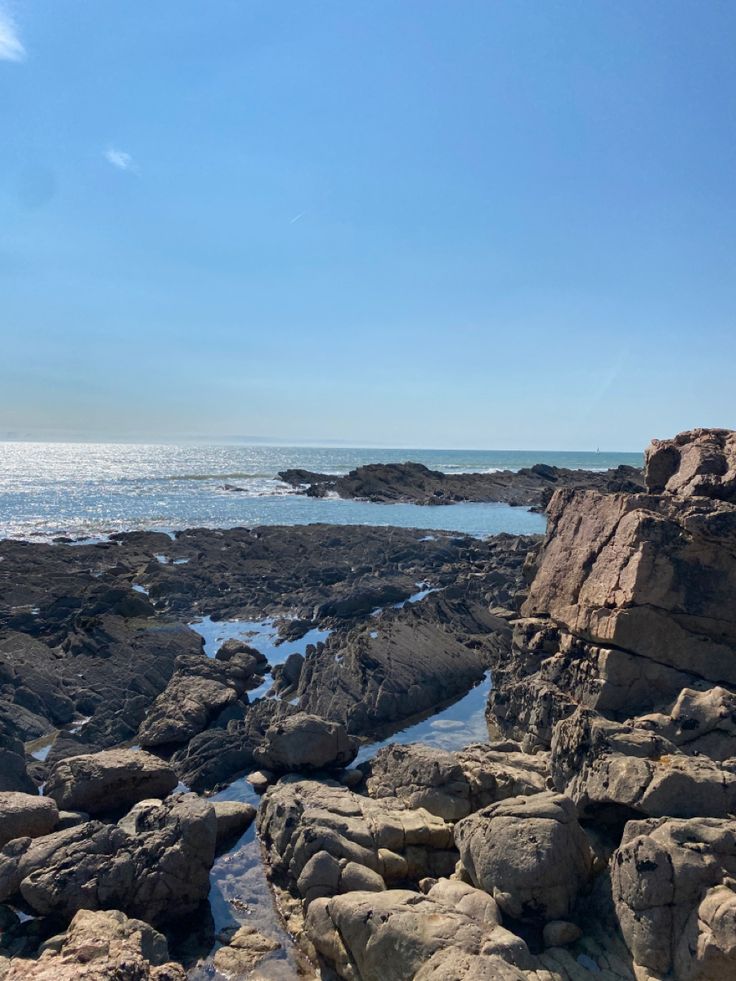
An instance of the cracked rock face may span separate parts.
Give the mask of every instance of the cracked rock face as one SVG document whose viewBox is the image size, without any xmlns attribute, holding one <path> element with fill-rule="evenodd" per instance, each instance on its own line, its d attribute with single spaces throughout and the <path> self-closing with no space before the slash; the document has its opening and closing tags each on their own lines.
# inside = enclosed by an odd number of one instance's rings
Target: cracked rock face
<svg viewBox="0 0 736 981">
<path fill-rule="evenodd" d="M 703 497 L 736 502 L 736 432 L 720 429 L 699 429 L 684 432 L 669 440 L 654 440 L 646 452 L 645 467 L 645 481 L 649 492 L 674 495 L 683 498 Z"/>
<path fill-rule="evenodd" d="M 539 920 L 563 919 L 571 912 L 579 892 L 588 885 L 592 871 L 592 857 L 588 840 L 577 820 L 575 805 L 565 796 L 546 792 L 529 797 L 517 797 L 489 806 L 462 820 L 455 826 L 455 839 L 464 869 L 473 884 L 492 895 L 502 910 L 516 919 Z"/>
</svg>

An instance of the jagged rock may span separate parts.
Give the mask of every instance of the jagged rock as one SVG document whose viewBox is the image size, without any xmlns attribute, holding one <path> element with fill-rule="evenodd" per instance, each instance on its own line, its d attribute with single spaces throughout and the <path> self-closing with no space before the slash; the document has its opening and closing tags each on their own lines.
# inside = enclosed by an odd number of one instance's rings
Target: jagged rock
<svg viewBox="0 0 736 981">
<path fill-rule="evenodd" d="M 683 498 L 701 497 L 736 502 L 736 432 L 723 429 L 701 429 L 679 433 L 674 439 L 662 440 L 653 440 L 645 455 L 645 480 L 647 488 L 651 493 L 663 493 Z"/>
<path fill-rule="evenodd" d="M 227 945 L 219 948 L 214 955 L 214 965 L 217 970 L 226 976 L 238 978 L 245 977 L 259 965 L 268 956 L 280 948 L 280 944 L 275 940 L 266 936 L 250 926 L 244 926 L 237 930 Z"/>
<path fill-rule="evenodd" d="M 23 837 L 35 838 L 50 833 L 58 823 L 59 813 L 55 802 L 48 797 L 12 792 L 0 792 L 0 849 L 13 839 Z"/>
<path fill-rule="evenodd" d="M 447 820 L 457 820 L 500 799 L 532 794 L 546 789 L 548 754 L 532 756 L 516 751 L 502 751 L 480 744 L 452 753 L 417 744 L 400 744 L 394 743 L 380 750 L 365 767 L 367 792 L 375 799 L 396 797 L 412 808 L 421 807 Z"/>
<path fill-rule="evenodd" d="M 577 820 L 575 806 L 569 798 L 551 793 L 541 793 L 530 797 L 517 797 L 490 806 L 460 821 L 455 828 L 455 837 L 464 870 L 474 885 L 490 893 L 504 912 L 518 919 L 541 920 L 561 919 L 570 913 L 580 890 L 588 885 L 592 869 L 592 857 L 587 839 Z"/>
<path fill-rule="evenodd" d="M 630 724 L 642 729 L 657 733 L 686 753 L 704 755 L 721 762 L 736 755 L 736 694 L 717 685 L 705 691 L 683 689 L 668 711 L 631 719 Z"/>
<path fill-rule="evenodd" d="M 710 682 L 736 683 L 736 615 L 729 601 L 736 589 L 736 506 L 716 500 L 630 495 L 605 495 L 589 490 L 575 494 L 558 492 L 550 503 L 548 533 L 534 579 L 522 611 L 527 617 L 545 613 L 575 637 L 604 646 L 613 646 L 681 672 L 694 674 Z"/>
<path fill-rule="evenodd" d="M 575 803 L 581 816 L 603 818 L 607 812 L 614 818 L 624 816 L 724 817 L 736 810 L 736 767 L 729 768 L 703 757 L 686 756 L 667 740 L 646 730 L 617 724 L 606 720 L 588 710 L 578 709 L 570 718 L 557 724 L 552 739 L 551 772 L 557 789 L 567 794 Z"/>
<path fill-rule="evenodd" d="M 294 772 L 316 770 L 333 767 L 342 767 L 350 763 L 357 755 L 357 744 L 348 735 L 343 724 L 328 721 L 301 711 L 273 724 L 266 730 L 262 742 L 252 750 L 255 761 L 263 767 L 279 772 Z"/>
<path fill-rule="evenodd" d="M 218 849 L 225 843 L 240 835 L 251 825 L 256 815 L 256 808 L 252 805 L 244 802 L 234 801 L 214 801 L 212 805 L 214 809 L 217 823 L 217 845 Z"/>
<path fill-rule="evenodd" d="M 255 673 L 257 666 L 256 659 L 247 653 L 233 653 L 226 661 L 207 658 L 202 654 L 177 658 L 175 673 L 166 688 L 151 706 L 138 732 L 138 738 L 142 746 L 161 746 L 183 743 L 204 730 L 216 715 L 243 695 Z"/>
<path fill-rule="evenodd" d="M 611 874 L 613 897 L 623 936 L 636 963 L 657 977 L 683 981 L 726 981 L 736 975 L 736 892 L 733 885 L 736 872 L 736 820 L 690 819 L 655 819 L 628 822 L 620 847 L 613 856 Z"/>
<path fill-rule="evenodd" d="M 109 750 L 98 753 L 69 758 L 57 764 L 50 773 L 45 791 L 62 809 L 83 811 L 92 815 L 119 811 L 143 799 L 163 797 L 176 787 L 178 780 L 172 768 L 151 754 L 130 750 Z"/>
<path fill-rule="evenodd" d="M 407 878 L 417 881 L 424 876 L 447 874 L 454 869 L 457 854 L 453 848 L 452 829 L 441 819 L 422 809 L 406 810 L 397 802 L 392 806 L 355 794 L 336 782 L 282 780 L 267 791 L 258 814 L 258 831 L 267 850 L 273 878 L 304 899 L 312 900 L 319 886 L 338 891 L 347 862 L 365 867 L 388 881 Z"/>
<path fill-rule="evenodd" d="M 155 923 L 173 919 L 192 912 L 209 893 L 209 871 L 214 861 L 217 827 L 215 812 L 212 806 L 193 795 L 179 795 L 165 802 L 151 801 L 141 802 L 117 825 L 93 821 L 33 840 L 26 838 L 10 842 L 0 854 L 0 903 L 20 892 L 25 902 L 40 915 L 69 919 L 80 909 L 118 908 L 130 915 Z"/>
<path fill-rule="evenodd" d="M 65 935 L 47 942 L 38 960 L 15 959 L 11 961 L 5 981 L 102 981 L 185 981 L 186 975 L 182 967 L 170 961 L 166 939 L 146 923 L 125 917 L 119 910 L 97 911 L 81 910 L 75 915 Z"/>
<path fill-rule="evenodd" d="M 500 656 L 508 651 L 510 632 L 507 623 L 489 613 L 481 581 L 472 582 L 428 595 L 420 602 L 397 609 L 384 610 L 381 616 L 368 623 L 334 635 L 324 645 L 308 653 L 300 675 L 298 690 L 300 708 L 328 719 L 342 722 L 351 734 L 373 733 L 377 727 L 411 717 L 464 693 L 483 678 L 493 655 Z M 519 550 L 504 579 L 508 585 L 516 583 L 525 551 Z"/>
<path fill-rule="evenodd" d="M 523 968 L 532 968 L 533 960 L 524 941 L 501 926 L 497 906 L 490 896 L 463 883 L 441 879 L 426 895 L 406 890 L 391 890 L 383 892 L 353 892 L 333 898 L 318 899 L 310 905 L 306 920 L 306 931 L 319 953 L 340 978 L 391 981 L 462 978 L 494 978 L 500 981 L 524 981 Z"/>
</svg>

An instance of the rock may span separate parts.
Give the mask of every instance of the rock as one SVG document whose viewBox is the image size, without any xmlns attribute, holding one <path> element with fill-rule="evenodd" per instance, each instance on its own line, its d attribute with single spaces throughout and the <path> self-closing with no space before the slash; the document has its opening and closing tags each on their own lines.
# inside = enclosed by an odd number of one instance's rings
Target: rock
<svg viewBox="0 0 736 981">
<path fill-rule="evenodd" d="M 335 632 L 323 647 L 307 653 L 297 689 L 301 709 L 344 724 L 350 734 L 372 734 L 380 726 L 404 720 L 447 702 L 451 697 L 461 695 L 482 680 L 493 658 L 506 655 L 510 641 L 509 624 L 489 614 L 483 581 L 479 578 L 427 595 L 422 601 L 384 610 L 379 616 L 346 632 Z M 515 588 L 521 573 L 524 552 L 514 553 L 504 580 L 508 589 Z"/>
<path fill-rule="evenodd" d="M 357 752 L 357 745 L 348 735 L 343 725 L 325 720 L 317 716 L 299 712 L 269 727 L 266 731 L 262 743 L 254 749 L 253 755 L 256 762 L 269 769 L 280 772 L 292 772 L 316 770 L 332 767 L 341 767 L 351 762 Z"/>
<path fill-rule="evenodd" d="M 14 792 L 0 792 L 0 849 L 13 839 L 23 837 L 35 838 L 50 833 L 58 822 L 59 813 L 55 802 L 49 798 Z"/>
<path fill-rule="evenodd" d="M 362 770 L 357 768 L 352 768 L 344 771 L 340 776 L 340 782 L 345 786 L 352 789 L 358 786 L 363 782 L 364 774 Z"/>
<path fill-rule="evenodd" d="M 576 803 L 580 816 L 619 820 L 634 816 L 717 817 L 726 816 L 736 810 L 736 770 L 702 757 L 690 757 L 680 753 L 672 743 L 648 731 L 607 721 L 589 710 L 578 709 L 570 718 L 557 724 L 552 739 L 551 771 L 557 789 L 567 794 Z"/>
<path fill-rule="evenodd" d="M 559 492 L 550 504 L 548 536 L 522 613 L 532 617 L 542 611 L 576 637 L 603 646 L 613 646 L 676 671 L 695 674 L 711 683 L 736 683 L 736 617 L 727 601 L 736 588 L 736 560 L 730 547 L 736 540 L 736 506 L 716 500 L 630 495 L 603 495 L 590 491 L 574 494 Z"/>
<path fill-rule="evenodd" d="M 256 815 L 256 808 L 252 805 L 244 802 L 232 801 L 214 801 L 212 805 L 215 812 L 217 824 L 217 848 L 240 835 L 251 825 Z"/>
<path fill-rule="evenodd" d="M 52 944 L 47 944 L 38 960 L 13 959 L 10 963 L 6 981 L 75 981 L 108 981 L 114 979 L 125 981 L 184 981 L 187 975 L 180 966 L 169 961 L 168 947 L 165 938 L 142 921 L 127 918 L 119 911 L 96 911 L 80 910 L 73 919 L 66 934 Z"/>
<path fill-rule="evenodd" d="M 653 440 L 645 455 L 645 482 L 650 493 L 671 495 L 685 499 L 701 497 L 732 502 L 736 502 L 736 432 L 723 429 L 698 429 L 681 433 L 669 440 Z"/>
<path fill-rule="evenodd" d="M 219 713 L 243 696 L 257 668 L 257 660 L 248 653 L 233 653 L 226 661 L 210 659 L 200 654 L 177 658 L 175 672 L 167 687 L 152 705 L 139 729 L 138 738 L 142 746 L 161 746 L 183 743 L 204 730 Z"/>
<path fill-rule="evenodd" d="M 452 754 L 420 744 L 394 744 L 380 750 L 367 766 L 366 788 L 370 796 L 377 799 L 395 796 L 411 808 L 421 807 L 447 820 L 456 820 L 495 801 L 515 796 L 532 794 L 546 789 L 548 755 L 531 756 L 517 752 L 498 752 L 488 746 L 474 745 Z"/>
<path fill-rule="evenodd" d="M 250 926 L 242 926 L 233 936 L 228 945 L 219 948 L 214 954 L 214 964 L 217 971 L 229 977 L 241 978 L 247 976 L 252 971 L 266 958 L 275 951 L 280 949 L 280 944 L 275 940 L 266 936 Z"/>
<path fill-rule="evenodd" d="M 170 766 L 148 753 L 130 750 L 109 750 L 98 753 L 73 757 L 59 763 L 51 770 L 45 791 L 63 809 L 80 810 L 93 815 L 118 811 L 146 798 L 163 797 L 176 787 L 178 778 Z"/>
<path fill-rule="evenodd" d="M 551 793 L 542 793 L 529 797 L 513 798 L 490 806 L 461 820 L 455 827 L 455 837 L 464 869 L 474 885 L 490 893 L 504 912 L 514 918 L 526 920 L 553 920 L 563 918 L 572 910 L 579 892 L 589 884 L 592 868 L 592 858 L 586 837 L 576 818 L 575 806 L 569 798 Z"/>
<path fill-rule="evenodd" d="M 726 979 L 736 976 L 736 894 L 733 877 L 736 872 L 736 821 L 707 819 L 655 819 L 628 822 L 620 847 L 613 856 L 611 877 L 613 897 L 623 936 L 636 964 L 657 977 L 670 977 L 690 981 L 702 979 Z"/>
<path fill-rule="evenodd" d="M 67 811 L 63 810 L 59 812 L 59 818 L 56 826 L 56 830 L 64 830 L 85 823 L 89 820 L 89 814 L 79 811 Z"/>
<path fill-rule="evenodd" d="M 422 979 L 478 978 L 521 981 L 527 976 L 521 970 L 532 967 L 533 960 L 524 941 L 502 927 L 497 907 L 490 895 L 461 883 L 442 879 L 425 894 L 404 890 L 392 890 L 381 892 L 352 892 L 330 899 L 318 899 L 310 905 L 306 920 L 306 931 L 319 953 L 340 978 L 351 979 L 361 978 L 385 981 L 404 981 L 409 978 Z"/>
<path fill-rule="evenodd" d="M 666 712 L 654 713 L 641 717 L 631 718 L 630 724 L 662 736 L 683 752 L 690 754 L 705 755 L 715 760 L 722 761 L 733 757 L 736 737 L 736 694 L 718 686 L 703 691 L 686 688 L 681 691 L 674 703 Z"/>
<path fill-rule="evenodd" d="M 578 940 L 582 935 L 581 929 L 575 924 L 568 921 L 558 920 L 554 920 L 545 924 L 543 930 L 543 940 L 545 947 L 557 947 L 566 946 Z"/>
<path fill-rule="evenodd" d="M 395 881 L 399 878 L 417 881 L 427 875 L 450 874 L 458 857 L 452 846 L 452 828 L 441 819 L 421 809 L 407 810 L 397 801 L 390 806 L 353 793 L 336 782 L 292 781 L 286 779 L 271 787 L 265 796 L 258 814 L 258 830 L 270 863 L 269 873 L 307 902 L 329 890 L 340 891 L 342 877 L 350 863 L 367 868 L 386 881 Z M 376 877 L 363 880 L 377 885 Z"/>
<path fill-rule="evenodd" d="M 79 909 L 119 908 L 127 914 L 153 923 L 169 921 L 193 912 L 209 893 L 209 871 L 214 861 L 217 825 L 214 808 L 194 795 L 179 795 L 163 803 L 154 800 L 140 803 L 117 825 L 93 821 L 33 840 L 26 838 L 10 842 L 0 854 L 0 903 L 19 893 L 27 904 L 40 915 L 71 919 Z"/>
<path fill-rule="evenodd" d="M 253 787 L 256 792 L 260 794 L 265 793 L 268 788 L 276 779 L 276 775 L 268 770 L 259 770 L 250 772 L 246 779 Z"/>
<path fill-rule="evenodd" d="M 299 469 L 282 471 L 279 475 L 281 479 L 310 496 L 321 497 L 330 491 L 344 498 L 361 499 L 382 503 L 404 501 L 426 505 L 451 504 L 459 501 L 504 502 L 514 505 L 539 507 L 545 505 L 551 487 L 564 486 L 595 487 L 614 490 L 639 490 L 643 485 L 641 470 L 623 466 L 603 472 L 572 470 L 541 464 L 511 472 L 445 474 L 414 462 L 384 464 L 378 463 L 361 466 L 343 476 L 316 473 Z"/>
</svg>

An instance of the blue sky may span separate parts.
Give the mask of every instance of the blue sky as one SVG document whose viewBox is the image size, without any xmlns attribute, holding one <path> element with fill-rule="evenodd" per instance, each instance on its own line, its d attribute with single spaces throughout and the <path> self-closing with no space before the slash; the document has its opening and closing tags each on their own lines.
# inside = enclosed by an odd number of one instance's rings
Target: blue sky
<svg viewBox="0 0 736 981">
<path fill-rule="evenodd" d="M 236 435 L 412 446 L 637 450 L 655 437 L 699 425 L 736 426 L 736 57 L 736 5 L 729 0 L 333 0 L 106 1 L 0 0 L 0 340 L 0 436 L 220 437 Z"/>
</svg>

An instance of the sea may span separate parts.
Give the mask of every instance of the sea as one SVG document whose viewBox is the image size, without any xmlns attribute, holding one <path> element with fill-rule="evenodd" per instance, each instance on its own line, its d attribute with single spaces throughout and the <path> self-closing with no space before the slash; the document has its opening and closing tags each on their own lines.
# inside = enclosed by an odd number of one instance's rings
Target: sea
<svg viewBox="0 0 736 981">
<path fill-rule="evenodd" d="M 448 473 L 517 470 L 540 462 L 568 468 L 602 470 L 622 464 L 642 466 L 642 454 L 624 453 L 364 448 L 248 445 L 25 442 L 0 442 L 0 536 L 47 542 L 61 536 L 94 541 L 115 532 L 144 529 L 170 532 L 189 527 L 223 527 L 323 523 L 387 525 L 466 533 L 480 537 L 505 532 L 520 534 L 543 532 L 545 518 L 526 509 L 497 504 L 468 503 L 435 507 L 406 504 L 376 504 L 335 498 L 313 499 L 297 493 L 277 477 L 280 470 L 299 468 L 340 475 L 366 463 L 415 461 Z"/>
</svg>

